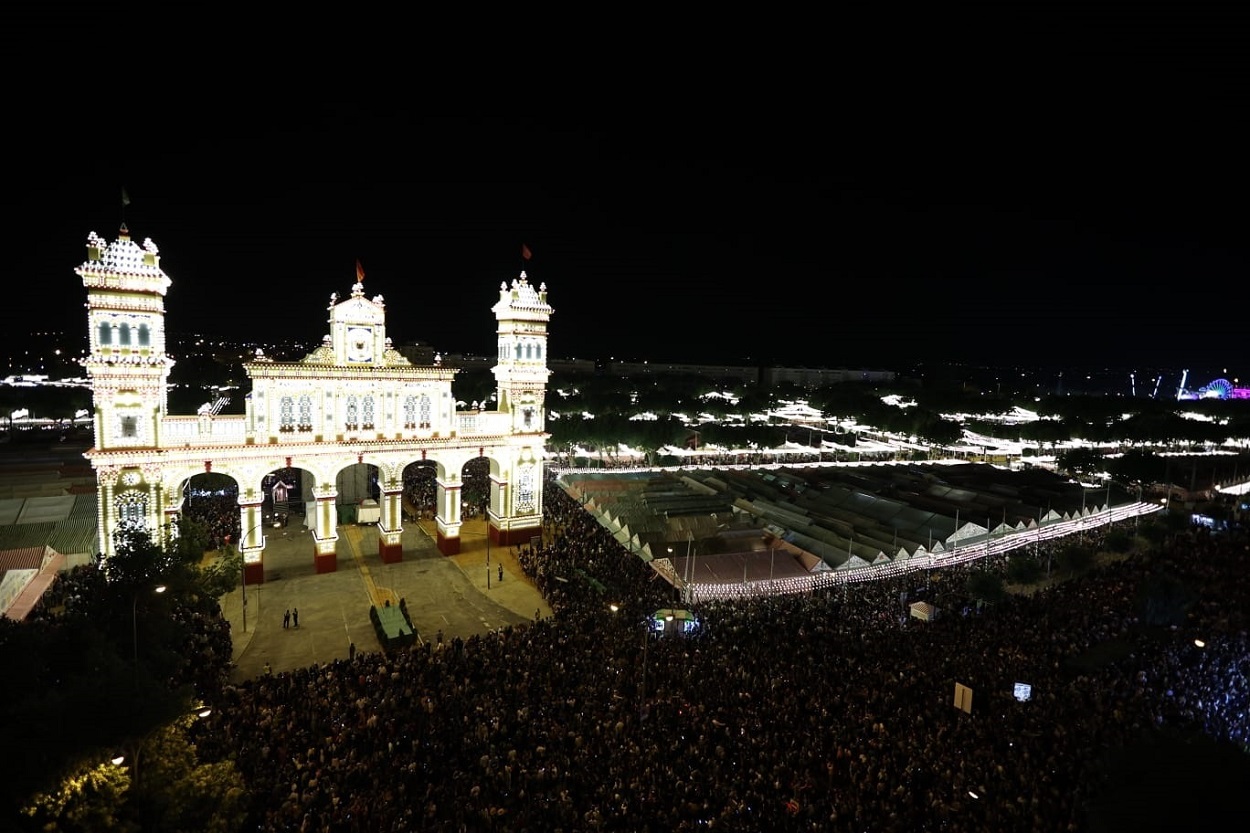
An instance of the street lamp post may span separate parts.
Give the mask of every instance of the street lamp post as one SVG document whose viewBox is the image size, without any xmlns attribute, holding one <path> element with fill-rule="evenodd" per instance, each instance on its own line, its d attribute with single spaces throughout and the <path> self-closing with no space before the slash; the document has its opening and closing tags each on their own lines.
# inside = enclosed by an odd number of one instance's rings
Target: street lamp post
<svg viewBox="0 0 1250 833">
<path fill-rule="evenodd" d="M 130 742 L 132 746 L 129 750 L 131 759 L 130 766 L 133 782 L 136 787 L 139 782 L 141 751 L 157 731 L 168 727 L 168 724 L 161 724 L 144 734 L 140 740 Z M 200 705 L 186 715 L 202 719 L 211 715 L 213 711 L 211 707 Z M 109 760 L 115 766 L 123 766 L 126 762 L 127 756 L 124 750 Z"/>
<path fill-rule="evenodd" d="M 139 671 L 139 661 L 137 631 L 137 600 L 139 596 L 139 591 L 134 591 L 132 599 L 132 641 L 135 683 L 136 688 L 138 687 Z M 157 594 L 163 593 L 166 589 L 166 585 L 157 585 L 152 591 Z"/>
<path fill-rule="evenodd" d="M 685 573 L 682 590 L 683 604 L 689 608 L 691 597 L 691 591 L 690 584 L 693 578 L 694 573 L 692 564 L 694 536 L 692 529 L 687 529 L 687 554 L 685 566 Z"/>
<path fill-rule="evenodd" d="M 241 540 L 240 555 L 241 577 L 241 598 L 242 620 L 242 627 L 243 633 L 247 633 L 247 605 L 246 582 L 246 561 L 244 549 L 245 543 Z"/>
<path fill-rule="evenodd" d="M 1134 519 L 1135 521 L 1135 532 L 1139 531 L 1141 513 L 1140 509 L 1140 505 L 1142 501 L 1142 487 L 1140 481 L 1137 485 L 1137 502 L 1139 505 L 1135 511 Z"/>
<path fill-rule="evenodd" d="M 642 669 L 640 691 L 639 716 L 640 722 L 646 718 L 646 696 L 647 674 L 647 658 L 648 644 L 650 639 L 649 626 L 649 617 L 643 619 Z"/>
<path fill-rule="evenodd" d="M 247 598 L 246 575 L 246 550 L 247 542 L 251 534 L 258 529 L 264 529 L 264 521 L 248 529 L 241 537 L 238 550 L 240 554 L 241 573 L 242 629 L 245 634 L 247 631 Z M 262 535 L 261 550 L 264 547 Z"/>
</svg>

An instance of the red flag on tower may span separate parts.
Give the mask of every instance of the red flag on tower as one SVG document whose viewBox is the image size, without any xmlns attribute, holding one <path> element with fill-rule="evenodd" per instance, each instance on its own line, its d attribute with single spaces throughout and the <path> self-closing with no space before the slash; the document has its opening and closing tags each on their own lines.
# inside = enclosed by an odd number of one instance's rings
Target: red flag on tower
<svg viewBox="0 0 1250 833">
<path fill-rule="evenodd" d="M 531 260 L 532 254 L 530 250 L 526 244 L 522 244 L 522 256 L 524 260 Z"/>
<path fill-rule="evenodd" d="M 358 258 L 356 261 L 356 280 L 358 283 L 362 283 L 365 275 L 362 265 Z"/>
</svg>

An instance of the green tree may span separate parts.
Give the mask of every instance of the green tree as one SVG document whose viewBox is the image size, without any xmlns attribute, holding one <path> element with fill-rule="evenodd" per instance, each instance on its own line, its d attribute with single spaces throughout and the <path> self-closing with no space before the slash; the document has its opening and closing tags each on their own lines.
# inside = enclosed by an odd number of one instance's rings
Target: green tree
<svg viewBox="0 0 1250 833">
<path fill-rule="evenodd" d="M 26 797 L 43 793 L 42 812 L 53 806 L 63 806 L 70 826 L 74 817 L 98 818 L 79 808 L 87 792 L 106 793 L 110 788 L 108 780 L 92 774 L 78 762 L 101 758 L 101 751 L 125 747 L 186 710 L 196 697 L 189 672 L 191 658 L 186 655 L 190 624 L 218 615 L 216 590 L 198 567 L 195 531 L 167 547 L 158 546 L 144 529 L 127 526 L 115 541 L 116 551 L 105 563 L 88 566 L 75 580 L 82 583 L 79 601 L 57 617 L 18 623 L 0 618 L 0 722 L 7 727 L 7 742 L 22 755 L 0 755 L 0 804 L 14 813 Z M 62 796 L 58 784 L 66 778 L 76 779 Z M 208 671 L 197 666 L 197 677 Z"/>
<path fill-rule="evenodd" d="M 1010 557 L 1007 564 L 1007 576 L 1009 581 L 1016 584 L 1028 585 L 1037 582 L 1043 575 L 1044 569 L 1040 562 L 1030 554 L 1017 554 Z"/>
<path fill-rule="evenodd" d="M 1070 576 L 1082 574 L 1091 568 L 1095 561 L 1095 554 L 1092 548 L 1082 543 L 1071 543 L 1059 550 L 1056 559 L 1061 569 Z"/>
<path fill-rule="evenodd" d="M 1168 573 L 1154 573 L 1142 581 L 1137 590 L 1136 601 L 1143 623 L 1159 626 L 1179 625 L 1184 623 L 1188 612 L 1197 601 L 1197 593 L 1178 577 Z"/>
<path fill-rule="evenodd" d="M 990 603 L 994 603 L 1005 599 L 1007 595 L 1002 577 L 995 571 L 989 569 L 981 568 L 971 572 L 967 579 L 965 587 L 966 591 L 972 598 Z"/>
<path fill-rule="evenodd" d="M 194 716 L 187 714 L 151 729 L 142 740 L 126 745 L 116 764 L 112 761 L 113 752 L 97 753 L 71 768 L 64 777 L 47 790 L 38 792 L 20 808 L 33 828 L 50 833 L 93 833 L 106 830 L 129 831 L 163 830 L 172 833 L 228 833 L 241 829 L 247 813 L 247 793 L 244 781 L 232 762 L 200 763 L 187 733 Z"/>
<path fill-rule="evenodd" d="M 187 714 L 156 730 L 144 741 L 132 773 L 137 775 L 131 795 L 134 812 L 140 818 L 144 830 L 165 830 L 178 832 L 207 831 L 223 833 L 239 830 L 246 814 L 247 795 L 243 780 L 231 761 L 201 764 L 187 734 L 196 716 Z"/>
<path fill-rule="evenodd" d="M 1102 453 L 1095 449 L 1086 447 L 1079 447 L 1063 451 L 1056 455 L 1056 465 L 1059 470 L 1074 476 L 1089 476 L 1103 471 L 1105 467 L 1104 459 Z"/>
<path fill-rule="evenodd" d="M 1138 529 L 1138 534 L 1144 539 L 1151 544 L 1158 545 L 1168 536 L 1168 527 L 1156 516 L 1152 516 L 1143 521 Z"/>
<path fill-rule="evenodd" d="M 1108 552 L 1119 553 L 1127 553 L 1132 549 L 1133 543 L 1133 536 L 1126 530 L 1119 527 L 1108 530 L 1103 541 Z"/>
<path fill-rule="evenodd" d="M 129 831 L 138 829 L 136 824 L 126 818 L 126 795 L 131 781 L 123 768 L 103 760 L 89 760 L 80 764 L 69 774 L 47 790 L 38 791 L 27 799 L 20 809 L 20 813 L 27 821 L 28 829 L 51 833 L 97 833 L 101 831 Z"/>
</svg>

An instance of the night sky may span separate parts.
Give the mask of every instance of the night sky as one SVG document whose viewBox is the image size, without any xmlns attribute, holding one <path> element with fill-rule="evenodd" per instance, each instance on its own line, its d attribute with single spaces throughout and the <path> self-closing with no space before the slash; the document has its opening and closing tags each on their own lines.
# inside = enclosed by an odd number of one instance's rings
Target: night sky
<svg viewBox="0 0 1250 833">
<path fill-rule="evenodd" d="M 83 330 L 85 293 L 76 274 L 91 230 L 113 240 L 123 218 L 136 242 L 151 237 L 173 282 L 167 300 L 169 330 L 235 337 L 320 339 L 330 293 L 348 294 L 360 259 L 367 294 L 386 298 L 389 333 L 397 344 L 423 341 L 444 352 L 493 353 L 493 305 L 499 285 L 521 273 L 550 289 L 550 354 L 557 357 L 894 368 L 925 362 L 1050 366 L 1185 367 L 1245 376 L 1248 255 L 1246 136 L 1228 102 L 1175 89 L 1163 100 L 1144 88 L 1129 94 L 1109 83 L 1046 98 L 936 97 L 916 105 L 878 99 L 860 106 L 831 97 L 791 111 L 719 108 L 715 115 L 630 112 L 616 118 L 420 117 L 401 106 L 383 116 L 357 105 L 261 106 L 159 115 L 119 133 L 79 130 L 48 120 L 23 138 L 11 237 L 19 271 L 1 315 L 10 339 L 30 329 Z"/>
</svg>

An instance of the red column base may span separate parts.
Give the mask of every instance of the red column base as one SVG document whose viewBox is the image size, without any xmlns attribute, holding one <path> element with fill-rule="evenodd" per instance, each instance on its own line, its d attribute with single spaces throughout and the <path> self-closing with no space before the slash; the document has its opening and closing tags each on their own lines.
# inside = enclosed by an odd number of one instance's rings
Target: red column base
<svg viewBox="0 0 1250 833">
<path fill-rule="evenodd" d="M 328 573 L 337 571 L 337 557 L 336 553 L 324 554 L 315 554 L 315 571 L 317 574 Z"/>
<path fill-rule="evenodd" d="M 445 537 L 441 531 L 437 535 L 436 545 L 438 549 L 443 555 L 448 556 L 457 554 L 461 551 L 460 540 L 459 536 L 453 537 Z"/>
<path fill-rule="evenodd" d="M 264 575 L 263 562 L 258 563 L 249 563 L 244 565 L 244 569 L 246 581 L 249 584 L 259 585 L 264 583 Z"/>
<path fill-rule="evenodd" d="M 529 544 L 532 537 L 541 537 L 542 531 L 540 526 L 531 526 L 533 527 L 504 529 L 491 529 L 491 539 L 493 544 L 504 546 L 509 546 L 521 544 Z"/>
<path fill-rule="evenodd" d="M 383 563 L 398 563 L 402 561 L 402 544 L 398 543 L 389 545 L 383 542 L 379 542 L 379 554 Z"/>
</svg>

